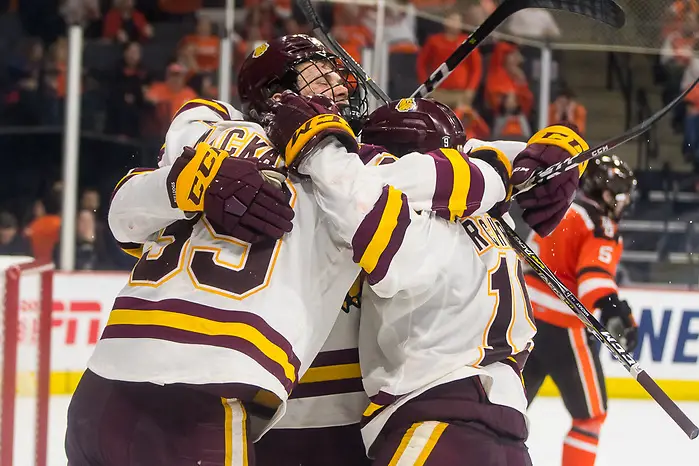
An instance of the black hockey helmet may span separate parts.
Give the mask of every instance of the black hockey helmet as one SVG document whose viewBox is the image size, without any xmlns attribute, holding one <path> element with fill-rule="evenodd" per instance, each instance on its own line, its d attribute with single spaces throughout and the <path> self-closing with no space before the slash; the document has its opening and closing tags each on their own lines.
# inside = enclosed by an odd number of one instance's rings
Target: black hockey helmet
<svg viewBox="0 0 699 466">
<path fill-rule="evenodd" d="M 590 160 L 581 181 L 581 189 L 585 196 L 599 205 L 612 220 L 619 221 L 626 208 L 632 203 L 637 184 L 637 180 L 629 166 L 615 155 L 606 155 Z"/>
</svg>

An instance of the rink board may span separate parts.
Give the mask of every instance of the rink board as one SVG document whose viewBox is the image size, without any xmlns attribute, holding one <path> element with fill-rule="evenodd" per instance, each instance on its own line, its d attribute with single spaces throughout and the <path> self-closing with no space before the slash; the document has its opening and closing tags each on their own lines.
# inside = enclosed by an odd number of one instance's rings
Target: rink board
<svg viewBox="0 0 699 466">
<path fill-rule="evenodd" d="M 675 400 L 699 400 L 699 292 L 669 291 L 646 289 L 623 289 L 619 294 L 630 303 L 639 326 L 639 344 L 635 351 L 635 356 L 642 366 Z M 109 314 L 114 298 L 127 281 L 127 273 L 87 272 L 65 273 L 60 272 L 55 275 L 54 286 L 51 394 L 68 394 L 73 392 Z M 31 357 L 36 334 L 35 317 L 37 302 L 36 282 L 29 280 L 22 283 L 20 340 L 22 344 L 18 363 L 21 372 L 18 387 L 20 394 L 30 390 L 33 364 Z M 648 398 L 645 393 L 618 362 L 603 347 L 601 355 L 610 397 L 625 398 Z M 555 387 L 548 381 L 542 388 L 541 395 L 556 395 Z"/>
</svg>

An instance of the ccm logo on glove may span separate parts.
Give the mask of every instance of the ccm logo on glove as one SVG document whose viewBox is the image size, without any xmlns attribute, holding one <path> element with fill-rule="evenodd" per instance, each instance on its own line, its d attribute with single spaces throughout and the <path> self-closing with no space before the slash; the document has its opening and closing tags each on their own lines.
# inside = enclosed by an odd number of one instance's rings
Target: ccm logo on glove
<svg viewBox="0 0 699 466">
<path fill-rule="evenodd" d="M 229 154 L 225 150 L 216 149 L 205 143 L 199 143 L 195 149 L 185 147 L 182 155 L 175 161 L 168 177 L 168 189 L 170 196 L 171 206 L 187 212 L 200 212 L 204 210 L 204 194 L 215 177 L 223 161 Z"/>
<path fill-rule="evenodd" d="M 338 129 L 352 133 L 351 129 L 346 121 L 338 115 L 332 114 L 322 114 L 313 117 L 296 130 L 286 147 L 287 159 L 290 164 L 295 157 L 310 140 L 311 138 L 320 132 L 331 129 Z M 293 154 L 293 157 L 289 157 L 289 154 Z"/>
</svg>

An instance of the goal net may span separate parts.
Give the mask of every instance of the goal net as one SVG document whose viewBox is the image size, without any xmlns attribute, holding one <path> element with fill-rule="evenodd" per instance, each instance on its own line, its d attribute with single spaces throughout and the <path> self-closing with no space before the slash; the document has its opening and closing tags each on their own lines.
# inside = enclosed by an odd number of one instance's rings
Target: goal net
<svg viewBox="0 0 699 466">
<path fill-rule="evenodd" d="M 51 327 L 53 265 L 34 262 L 32 258 L 0 256 L 0 373 L 0 466 L 24 465 L 31 466 L 46 466 L 49 414 Z"/>
</svg>

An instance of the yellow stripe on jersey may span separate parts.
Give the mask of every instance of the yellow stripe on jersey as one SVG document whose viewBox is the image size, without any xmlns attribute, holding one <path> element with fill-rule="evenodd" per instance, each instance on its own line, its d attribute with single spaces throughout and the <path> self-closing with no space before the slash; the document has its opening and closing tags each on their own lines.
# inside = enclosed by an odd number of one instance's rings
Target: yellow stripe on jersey
<svg viewBox="0 0 699 466">
<path fill-rule="evenodd" d="M 360 260 L 359 264 L 367 273 L 371 273 L 376 266 L 381 256 L 388 245 L 392 235 L 398 223 L 398 218 L 403 204 L 401 191 L 389 186 L 386 206 L 384 208 L 378 227 Z"/>
<path fill-rule="evenodd" d="M 138 259 L 140 259 L 143 253 L 143 245 L 142 245 L 138 248 L 121 248 L 124 252 Z"/>
<path fill-rule="evenodd" d="M 373 402 L 370 402 L 369 406 L 366 408 L 363 414 L 364 417 L 368 417 L 372 416 L 375 412 L 385 407 L 383 406 L 385 405 L 380 405 Z"/>
<path fill-rule="evenodd" d="M 225 416 L 224 427 L 224 466 L 231 466 L 232 464 L 233 445 L 232 444 L 232 433 L 233 429 L 232 422 L 232 409 L 228 402 L 228 400 L 224 398 L 220 398 L 224 409 Z"/>
<path fill-rule="evenodd" d="M 257 329 L 249 324 L 238 322 L 220 322 L 194 316 L 161 310 L 151 310 L 147 311 L 124 309 L 115 309 L 111 311 L 107 326 L 114 325 L 147 325 L 171 328 L 209 336 L 220 335 L 236 337 L 250 342 L 270 359 L 281 365 L 287 378 L 293 383 L 296 379 L 295 369 L 286 352 L 267 338 Z"/>
<path fill-rule="evenodd" d="M 453 187 L 449 202 L 449 206 L 450 216 L 452 221 L 463 216 L 471 184 L 471 171 L 470 166 L 467 161 L 461 153 L 454 149 L 441 149 L 442 153 L 447 157 L 453 169 Z"/>
<path fill-rule="evenodd" d="M 423 466 L 427 460 L 430 454 L 436 445 L 443 432 L 447 428 L 448 424 L 443 422 L 439 422 L 430 435 L 423 449 L 414 464 L 414 466 Z"/>
<path fill-rule="evenodd" d="M 357 378 L 361 378 L 361 371 L 359 363 L 351 363 L 349 364 L 344 364 L 309 368 L 300 381 L 300 383 L 312 383 L 348 379 Z"/>
<path fill-rule="evenodd" d="M 120 179 L 113 190 L 113 194 L 119 189 L 131 178 L 141 174 L 148 173 L 152 172 L 152 169 L 133 169 L 128 172 L 125 176 Z"/>
<path fill-rule="evenodd" d="M 406 433 L 403 437 L 400 444 L 392 458 L 388 466 L 396 466 L 403 454 L 407 448 L 416 430 L 422 423 L 415 423 L 408 429 Z"/>
<path fill-rule="evenodd" d="M 212 100 L 204 99 L 196 98 L 198 99 L 193 99 L 186 102 L 179 108 L 176 114 L 180 112 L 183 108 L 189 105 L 196 104 L 202 105 L 213 109 L 226 115 L 230 118 L 230 115 L 227 109 L 222 105 Z"/>
</svg>

